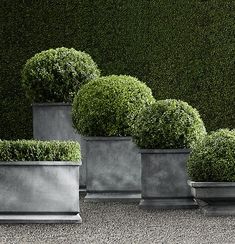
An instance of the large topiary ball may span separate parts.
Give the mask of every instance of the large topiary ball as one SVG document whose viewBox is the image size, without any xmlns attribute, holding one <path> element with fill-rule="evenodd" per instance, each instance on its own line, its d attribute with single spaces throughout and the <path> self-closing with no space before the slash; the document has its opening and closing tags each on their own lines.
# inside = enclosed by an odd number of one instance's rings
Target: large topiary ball
<svg viewBox="0 0 235 244">
<path fill-rule="evenodd" d="M 131 126 L 138 113 L 144 108 L 154 102 L 151 90 L 143 83 L 136 78 L 129 76 L 119 75 L 121 76 L 113 75 L 111 76 L 101 77 L 88 83 L 83 86 L 75 97 L 73 104 L 72 115 L 74 126 L 80 134 L 87 136 L 127 136 L 131 134 Z"/>
<path fill-rule="evenodd" d="M 191 180 L 201 182 L 235 182 L 235 130 L 221 129 L 210 134 L 206 136 L 202 142 L 198 143 L 192 151 L 188 161 L 188 173 L 191 179 Z"/>
<path fill-rule="evenodd" d="M 81 85 L 95 78 L 99 77 L 100 72 L 96 64 L 91 57 L 91 56 L 84 52 L 78 51 L 72 48 L 63 48 L 50 49 L 37 54 L 28 60 L 25 65 L 22 72 L 22 84 L 28 97 L 34 102 L 72 102 L 73 97 Z"/>
<path fill-rule="evenodd" d="M 146 149 L 168 149 L 191 148 L 196 142 L 200 140 L 205 136 L 206 132 L 204 124 L 197 110 L 193 108 L 185 102 L 177 100 L 171 99 L 161 100 L 145 108 L 139 115 L 134 125 L 133 136 L 137 145 L 141 148 Z"/>
</svg>

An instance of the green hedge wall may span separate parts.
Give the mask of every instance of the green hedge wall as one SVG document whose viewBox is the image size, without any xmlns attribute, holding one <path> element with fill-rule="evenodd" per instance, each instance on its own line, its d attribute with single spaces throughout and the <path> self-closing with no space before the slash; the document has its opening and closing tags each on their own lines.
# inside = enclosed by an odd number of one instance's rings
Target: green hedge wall
<svg viewBox="0 0 235 244">
<path fill-rule="evenodd" d="M 235 0 L 178 0 L 174 3 L 170 0 L 76 0 L 56 0 L 52 1 L 44 0 L 2 0 L 0 4 L 1 23 L 0 54 L 1 59 L 0 104 L 0 138 L 4 139 L 27 138 L 32 138 L 32 121 L 31 108 L 21 88 L 20 81 L 20 71 L 26 60 L 37 52 L 51 48 L 64 46 L 86 51 L 90 54 L 100 67 L 103 75 L 114 74 L 127 74 L 135 76 L 144 81 L 152 88 L 154 96 L 158 99 L 173 98 L 184 100 L 199 110 L 209 130 L 225 127 L 233 128 L 235 123 Z"/>
</svg>

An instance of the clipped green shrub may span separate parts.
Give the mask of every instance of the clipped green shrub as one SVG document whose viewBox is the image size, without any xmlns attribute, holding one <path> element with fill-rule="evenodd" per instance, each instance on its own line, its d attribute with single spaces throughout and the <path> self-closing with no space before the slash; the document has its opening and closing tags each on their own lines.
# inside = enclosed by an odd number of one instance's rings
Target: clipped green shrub
<svg viewBox="0 0 235 244">
<path fill-rule="evenodd" d="M 99 76 L 100 72 L 96 64 L 88 54 L 71 48 L 70 49 L 62 47 L 63 48 L 50 49 L 37 54 L 28 60 L 25 65 L 22 72 L 22 84 L 28 97 L 34 102 L 71 102 L 74 95 L 80 87 L 83 84 Z"/>
<path fill-rule="evenodd" d="M 199 143 L 195 147 L 192 151 L 187 164 L 188 172 L 190 179 L 194 181 L 203 182 L 235 182 L 235 130 L 221 129 L 220 130 L 213 132 L 208 135 Z"/>
<path fill-rule="evenodd" d="M 58 141 L 44 141 L 24 140 L 10 141 L 4 140 L 0 142 L 0 161 L 74 161 L 72 162 L 80 161 L 81 157 L 80 151 L 80 147 L 79 143 L 75 142 L 68 141 L 64 142 Z"/>
<path fill-rule="evenodd" d="M 131 134 L 131 126 L 138 113 L 144 108 L 154 102 L 151 90 L 143 83 L 136 78 L 129 76 L 119 75 L 121 76 L 112 75 L 111 76 L 101 77 L 88 83 L 82 87 L 74 99 L 72 113 L 73 123 L 76 130 L 81 134 L 87 136 L 127 136 Z"/>
<path fill-rule="evenodd" d="M 178 100 L 170 99 L 165 100 L 160 100 L 146 108 L 141 112 L 136 120 L 134 125 L 133 136 L 136 143 L 140 148 L 147 149 L 152 149 L 191 148 L 196 142 L 200 140 L 205 136 L 206 132 L 203 122 L 197 110 L 193 108 L 185 102 Z"/>
</svg>

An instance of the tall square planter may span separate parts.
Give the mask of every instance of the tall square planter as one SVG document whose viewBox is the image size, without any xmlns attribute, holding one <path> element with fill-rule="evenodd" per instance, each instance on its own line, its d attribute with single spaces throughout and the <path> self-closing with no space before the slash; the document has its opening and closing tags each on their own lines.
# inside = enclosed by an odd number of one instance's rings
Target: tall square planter
<svg viewBox="0 0 235 244">
<path fill-rule="evenodd" d="M 0 223 L 81 223 L 81 218 L 79 214 L 79 192 L 77 189 L 79 185 L 79 164 L 71 162 L 66 162 L 60 161 L 56 162 L 50 161 L 28 161 L 26 162 L 0 162 Z"/>
<path fill-rule="evenodd" d="M 80 143 L 82 155 L 83 161 L 82 159 L 83 164 L 80 168 L 80 188 L 85 190 L 86 184 L 86 172 L 85 159 L 86 155 L 85 150 L 86 149 L 85 145 L 85 141 L 83 140 L 81 135 L 77 134 L 75 130 L 72 125 L 72 118 L 71 114 L 72 108 L 70 104 L 62 103 L 40 103 L 42 104 L 37 103 L 32 105 L 33 111 L 33 135 L 34 139 L 41 140 L 57 140 L 64 141 L 68 140 L 72 141 L 76 141 Z"/>
<path fill-rule="evenodd" d="M 87 173 L 87 194 L 85 198 L 86 201 L 120 200 L 133 201 L 140 201 L 141 183 L 141 163 L 137 148 L 133 142 L 131 137 L 86 137 L 86 149 L 87 155 L 86 159 Z"/>
<path fill-rule="evenodd" d="M 142 181 L 142 198 L 140 204 L 141 209 L 142 208 L 173 209 L 178 208 L 194 208 L 197 206 L 193 199 L 190 189 L 187 183 L 188 177 L 186 171 L 186 164 L 190 151 L 186 149 L 144 149 L 140 150 L 141 154 L 142 168 L 141 183 Z"/>
</svg>

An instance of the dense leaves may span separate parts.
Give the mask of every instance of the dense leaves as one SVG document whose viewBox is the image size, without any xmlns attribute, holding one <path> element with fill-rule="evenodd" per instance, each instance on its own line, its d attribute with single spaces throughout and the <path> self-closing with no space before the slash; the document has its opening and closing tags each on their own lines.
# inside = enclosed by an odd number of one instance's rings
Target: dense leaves
<svg viewBox="0 0 235 244">
<path fill-rule="evenodd" d="M 140 148 L 159 149 L 182 148 L 191 148 L 196 142 L 201 140 L 205 136 L 206 132 L 204 125 L 197 110 L 193 108 L 185 102 L 180 101 L 178 100 L 168 99 L 166 100 L 160 100 L 146 108 L 141 112 L 135 122 L 134 126 L 133 135 L 135 140 L 137 144 Z"/>
<path fill-rule="evenodd" d="M 101 77 L 88 83 L 83 86 L 75 97 L 73 104 L 72 114 L 74 126 L 80 134 L 88 136 L 126 136 L 131 134 L 131 126 L 137 115 L 142 109 L 154 102 L 151 91 L 146 85 L 134 77 L 121 75 L 119 76 L 113 75 L 111 76 Z"/>
<path fill-rule="evenodd" d="M 80 147 L 79 143 L 67 141 L 66 142 L 52 141 L 41 141 L 27 140 L 7 141 L 5 140 L 1 141 L 0 139 L 0 161 L 71 161 L 75 162 L 80 161 L 81 157 L 80 151 Z"/>
<path fill-rule="evenodd" d="M 192 181 L 207 182 L 235 182 L 235 130 L 222 129 L 217 131 L 213 132 L 205 137 L 204 140 L 197 144 L 193 150 L 188 161 L 188 172 L 190 177 Z"/>
<path fill-rule="evenodd" d="M 50 49 L 37 54 L 27 61 L 22 72 L 22 83 L 28 97 L 34 102 L 71 102 L 74 95 L 80 87 L 83 84 L 99 76 L 100 74 L 96 64 L 88 54 L 84 52 L 78 51 L 72 48 L 70 49 L 62 47 L 63 48 Z"/>
</svg>

